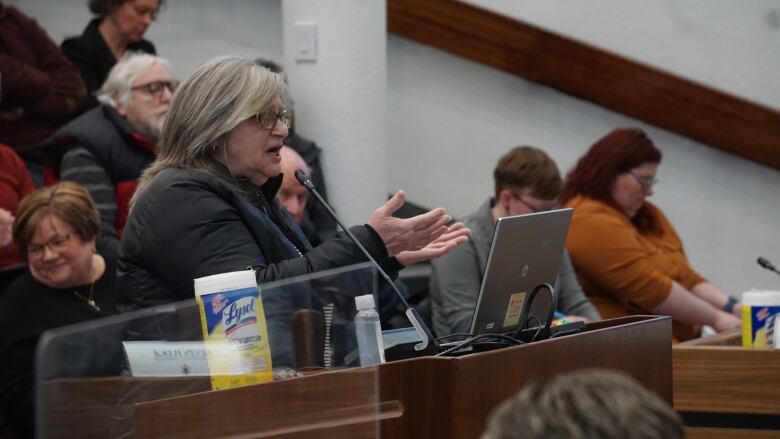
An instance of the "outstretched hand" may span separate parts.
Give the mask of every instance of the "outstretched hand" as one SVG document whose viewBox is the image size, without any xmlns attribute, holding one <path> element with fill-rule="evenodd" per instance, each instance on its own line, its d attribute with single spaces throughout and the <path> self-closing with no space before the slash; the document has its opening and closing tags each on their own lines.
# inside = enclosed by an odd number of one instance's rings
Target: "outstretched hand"
<svg viewBox="0 0 780 439">
<path fill-rule="evenodd" d="M 383 241 L 390 256 L 400 256 L 399 262 L 406 264 L 426 260 L 446 253 L 461 243 L 465 242 L 470 231 L 461 224 L 450 227 L 446 226 L 452 219 L 443 208 L 437 208 L 423 214 L 407 219 L 396 218 L 391 215 L 405 203 L 405 195 L 404 191 L 399 191 L 383 205 L 376 209 L 368 220 L 368 224 L 377 232 Z M 404 252 L 412 252 L 412 254 L 400 255 Z"/>
<path fill-rule="evenodd" d="M 403 265 L 408 265 L 436 258 L 445 255 L 458 246 L 467 242 L 471 231 L 470 229 L 466 228 L 464 224 L 459 222 L 447 228 L 447 231 L 438 238 L 420 250 L 405 251 L 396 255 L 396 259 Z"/>
</svg>

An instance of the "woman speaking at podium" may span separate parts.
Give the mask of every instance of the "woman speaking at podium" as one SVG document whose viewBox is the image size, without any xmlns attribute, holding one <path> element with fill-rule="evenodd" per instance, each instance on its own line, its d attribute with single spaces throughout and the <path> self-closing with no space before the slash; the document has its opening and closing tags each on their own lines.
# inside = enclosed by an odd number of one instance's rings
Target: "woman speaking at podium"
<svg viewBox="0 0 780 439">
<path fill-rule="evenodd" d="M 311 247 L 290 215 L 277 203 L 276 194 L 282 181 L 280 151 L 293 119 L 283 77 L 245 59 L 234 57 L 219 57 L 209 61 L 195 70 L 176 91 L 160 139 L 158 157 L 140 179 L 119 251 L 120 307 L 132 309 L 193 298 L 193 278 L 254 267 L 260 283 L 366 261 L 365 257 L 343 232 L 315 248 Z M 391 276 L 404 265 L 440 256 L 466 241 L 469 231 L 461 223 L 448 227 L 451 217 L 441 208 L 407 219 L 394 218 L 391 214 L 404 203 L 404 193 L 400 192 L 385 204 L 375 210 L 365 225 L 352 227 L 351 231 Z"/>
<path fill-rule="evenodd" d="M 604 318 L 647 313 L 669 315 L 673 318 L 673 334 L 678 341 L 698 337 L 701 325 L 708 325 L 719 331 L 740 327 L 737 302 L 708 282 L 691 268 L 678 235 L 661 210 L 646 199 L 652 195 L 662 154 L 646 134 L 638 129 L 620 128 L 614 130 L 596 142 L 568 174 L 560 197 L 565 206 L 575 209 L 568 237 L 567 246 L 583 289 Z"/>
</svg>

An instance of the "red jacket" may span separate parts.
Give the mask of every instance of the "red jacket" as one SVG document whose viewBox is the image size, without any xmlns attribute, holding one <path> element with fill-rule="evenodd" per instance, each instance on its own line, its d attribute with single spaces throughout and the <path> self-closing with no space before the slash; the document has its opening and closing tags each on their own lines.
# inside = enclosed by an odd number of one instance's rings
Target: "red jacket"
<svg viewBox="0 0 780 439">
<path fill-rule="evenodd" d="M 33 191 L 35 187 L 27 170 L 24 163 L 15 153 L 12 149 L 4 145 L 0 145 L 0 207 L 15 214 L 18 204 L 24 196 Z M 12 266 L 25 264 L 19 255 L 15 245 L 11 244 L 0 248 L 0 270 Z"/>
<path fill-rule="evenodd" d="M 22 156 L 39 157 L 42 142 L 57 128 L 76 114 L 86 100 L 86 91 L 79 72 L 63 54 L 59 48 L 36 22 L 13 7 L 0 5 L 0 70 L 2 74 L 2 101 L 0 105 L 0 142 L 8 144 Z"/>
</svg>

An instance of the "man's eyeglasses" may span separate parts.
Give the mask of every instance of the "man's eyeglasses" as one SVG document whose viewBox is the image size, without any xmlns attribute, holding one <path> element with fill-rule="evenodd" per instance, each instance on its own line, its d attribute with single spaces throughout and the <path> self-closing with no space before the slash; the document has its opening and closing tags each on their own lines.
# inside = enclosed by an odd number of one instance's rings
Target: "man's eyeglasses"
<svg viewBox="0 0 780 439">
<path fill-rule="evenodd" d="M 254 116 L 258 124 L 262 127 L 268 130 L 272 130 L 275 126 L 278 119 L 286 128 L 290 129 L 292 126 L 293 118 L 293 114 L 291 110 L 284 110 L 277 112 L 271 109 L 261 111 Z"/>
<path fill-rule="evenodd" d="M 172 93 L 175 91 L 179 84 L 178 80 L 171 80 L 169 81 L 155 81 L 140 85 L 131 87 L 131 90 L 135 91 L 142 90 L 148 94 L 159 98 L 162 94 L 164 89 L 166 88 Z"/>
<path fill-rule="evenodd" d="M 68 243 L 72 235 L 73 234 L 68 234 L 64 235 L 58 235 L 49 240 L 48 242 L 42 245 L 35 245 L 37 244 L 28 245 L 27 248 L 28 257 L 35 258 L 42 256 L 44 249 L 48 247 L 50 250 L 58 253 L 64 250 Z"/>
<path fill-rule="evenodd" d="M 629 172 L 634 178 L 642 187 L 646 189 L 650 189 L 658 183 L 658 179 L 653 176 L 644 176 L 638 175 L 632 172 Z"/>
<path fill-rule="evenodd" d="M 519 201 L 519 202 L 525 206 L 533 213 L 546 212 L 555 209 L 559 207 L 557 201 L 554 203 L 550 203 L 544 206 L 536 206 L 526 201 L 523 197 L 516 194 L 512 193 L 513 197 Z"/>
</svg>

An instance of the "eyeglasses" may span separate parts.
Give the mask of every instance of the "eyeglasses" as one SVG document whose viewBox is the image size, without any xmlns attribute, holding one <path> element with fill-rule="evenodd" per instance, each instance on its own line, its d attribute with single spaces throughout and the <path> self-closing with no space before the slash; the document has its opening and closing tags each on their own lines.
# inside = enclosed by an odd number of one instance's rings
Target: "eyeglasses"
<svg viewBox="0 0 780 439">
<path fill-rule="evenodd" d="M 545 212 L 555 209 L 559 207 L 557 201 L 547 206 L 541 207 L 536 206 L 526 201 L 523 197 L 516 194 L 512 193 L 513 197 L 516 199 L 522 204 L 528 208 L 532 213 Z"/>
<path fill-rule="evenodd" d="M 65 249 L 72 235 L 73 234 L 68 234 L 64 235 L 58 235 L 49 240 L 48 242 L 42 245 L 37 245 L 35 244 L 27 246 L 27 252 L 29 257 L 33 258 L 37 258 L 43 255 L 44 248 L 48 248 L 52 251 L 59 253 Z"/>
<path fill-rule="evenodd" d="M 131 87 L 131 90 L 135 91 L 142 90 L 148 94 L 155 97 L 159 97 L 163 94 L 163 90 L 166 88 L 172 93 L 175 91 L 179 84 L 179 81 L 175 80 L 168 81 L 155 81 L 140 85 Z"/>
<path fill-rule="evenodd" d="M 132 7 L 136 15 L 143 17 L 148 15 L 151 21 L 156 21 L 158 12 L 158 9 L 150 8 L 146 6 L 133 4 Z"/>
<path fill-rule="evenodd" d="M 290 129 L 293 121 L 293 112 L 290 110 L 284 110 L 277 112 L 271 109 L 261 111 L 254 116 L 258 124 L 262 127 L 268 130 L 272 130 L 275 126 L 278 119 L 286 128 Z"/>
<path fill-rule="evenodd" d="M 658 179 L 653 176 L 644 176 L 638 175 L 632 172 L 628 173 L 634 177 L 634 178 L 642 187 L 646 189 L 650 189 L 658 183 Z"/>
</svg>

